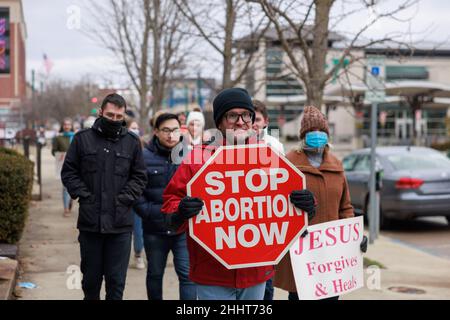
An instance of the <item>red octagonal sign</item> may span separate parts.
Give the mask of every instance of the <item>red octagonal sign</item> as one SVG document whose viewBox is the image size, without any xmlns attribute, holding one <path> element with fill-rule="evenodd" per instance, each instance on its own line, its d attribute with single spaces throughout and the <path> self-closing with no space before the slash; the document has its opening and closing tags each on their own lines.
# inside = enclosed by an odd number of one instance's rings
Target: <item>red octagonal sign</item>
<svg viewBox="0 0 450 320">
<path fill-rule="evenodd" d="M 267 145 L 256 145 L 223 146 L 218 149 L 189 182 L 187 186 L 187 194 L 193 197 L 200 197 L 205 202 L 201 212 L 189 221 L 189 235 L 227 268 L 233 269 L 277 264 L 292 244 L 305 231 L 307 224 L 307 214 L 291 205 L 289 194 L 294 190 L 305 189 L 305 176 L 283 156 Z"/>
</svg>

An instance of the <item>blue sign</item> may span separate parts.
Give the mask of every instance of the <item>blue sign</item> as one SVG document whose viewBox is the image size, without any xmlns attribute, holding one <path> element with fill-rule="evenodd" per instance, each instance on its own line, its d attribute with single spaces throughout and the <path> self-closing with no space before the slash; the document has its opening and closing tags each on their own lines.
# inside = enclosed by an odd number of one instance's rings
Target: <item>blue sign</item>
<svg viewBox="0 0 450 320">
<path fill-rule="evenodd" d="M 373 56 L 367 55 L 367 62 L 366 77 L 365 82 L 367 86 L 367 89 L 365 93 L 365 99 L 372 103 L 380 103 L 385 101 L 385 95 L 386 97 L 385 88 L 384 74 L 385 66 L 385 56 Z"/>
<path fill-rule="evenodd" d="M 380 67 L 376 66 L 373 66 L 371 69 L 371 74 L 375 76 L 379 76 L 380 74 Z"/>
</svg>

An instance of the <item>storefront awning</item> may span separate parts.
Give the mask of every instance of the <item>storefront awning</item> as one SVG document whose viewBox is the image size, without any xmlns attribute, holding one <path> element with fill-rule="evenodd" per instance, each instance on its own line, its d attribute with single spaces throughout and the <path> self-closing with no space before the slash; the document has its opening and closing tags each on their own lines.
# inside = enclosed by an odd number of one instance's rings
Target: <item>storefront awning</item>
<svg viewBox="0 0 450 320">
<path fill-rule="evenodd" d="M 271 96 L 267 97 L 266 102 L 269 105 L 280 105 L 299 104 L 303 105 L 307 103 L 307 95 L 293 95 L 291 96 Z M 349 103 L 348 99 L 342 96 L 336 95 L 337 96 L 325 95 L 323 97 L 323 104 L 342 104 Z"/>
<path fill-rule="evenodd" d="M 450 97 L 450 86 L 445 84 L 426 81 L 394 81 L 392 82 L 387 82 L 385 86 L 385 91 L 387 96 L 400 96 L 404 97 L 427 96 L 431 98 L 438 97 Z M 340 95 L 348 97 L 363 95 L 368 88 L 365 84 L 361 83 L 358 84 L 344 85 L 340 87 L 335 87 L 325 91 L 327 95 Z"/>
</svg>

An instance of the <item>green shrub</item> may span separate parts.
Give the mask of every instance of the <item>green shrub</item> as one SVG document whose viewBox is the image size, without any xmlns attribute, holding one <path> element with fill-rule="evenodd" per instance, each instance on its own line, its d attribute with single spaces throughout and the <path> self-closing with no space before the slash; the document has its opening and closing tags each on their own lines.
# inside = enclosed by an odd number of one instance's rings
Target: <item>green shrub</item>
<svg viewBox="0 0 450 320">
<path fill-rule="evenodd" d="M 33 184 L 33 162 L 21 155 L 16 151 L 0 147 L 0 243 L 6 243 L 13 244 L 20 240 L 25 225 Z"/>
<path fill-rule="evenodd" d="M 20 157 L 22 155 L 19 153 L 15 150 L 2 147 L 0 147 L 0 154 L 4 154 L 14 156 Z"/>
</svg>

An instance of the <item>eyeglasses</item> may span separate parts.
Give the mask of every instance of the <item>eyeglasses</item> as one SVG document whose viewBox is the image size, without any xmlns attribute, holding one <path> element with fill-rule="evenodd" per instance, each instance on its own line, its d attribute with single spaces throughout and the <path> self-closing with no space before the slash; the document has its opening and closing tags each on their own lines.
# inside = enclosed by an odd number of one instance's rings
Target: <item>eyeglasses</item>
<svg viewBox="0 0 450 320">
<path fill-rule="evenodd" d="M 232 112 L 230 112 L 225 115 L 226 120 L 231 123 L 237 123 L 240 117 L 244 123 L 246 123 L 251 122 L 252 118 L 252 114 L 249 112 L 244 112 L 240 114 Z"/>
<path fill-rule="evenodd" d="M 164 134 L 167 135 L 167 136 L 171 134 L 171 133 L 175 135 L 179 135 L 180 133 L 180 128 L 168 129 L 170 128 L 164 128 L 159 130 Z"/>
</svg>

